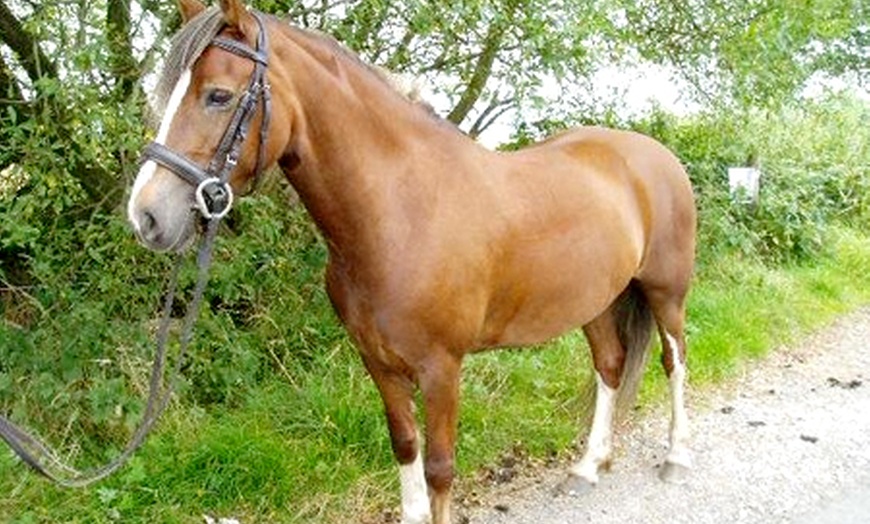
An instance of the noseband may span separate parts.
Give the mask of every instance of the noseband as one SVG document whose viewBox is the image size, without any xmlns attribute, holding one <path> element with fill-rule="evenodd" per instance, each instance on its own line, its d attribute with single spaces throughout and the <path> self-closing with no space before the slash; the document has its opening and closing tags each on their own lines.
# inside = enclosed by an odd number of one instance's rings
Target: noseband
<svg viewBox="0 0 870 524">
<path fill-rule="evenodd" d="M 206 170 L 189 158 L 155 141 L 147 145 L 142 154 L 142 161 L 151 160 L 168 169 L 195 187 L 196 207 L 206 219 L 220 219 L 228 213 L 233 203 L 233 191 L 228 181 L 239 160 L 240 150 L 247 136 L 250 125 L 258 105 L 262 105 L 263 113 L 259 136 L 259 146 L 252 187 L 256 187 L 264 168 L 266 140 L 271 116 L 271 92 L 266 73 L 268 65 L 267 50 L 267 37 L 261 13 L 251 11 L 259 27 L 256 49 L 236 40 L 218 36 L 209 44 L 253 61 L 254 69 L 246 89 L 241 98 L 229 125 L 223 135 Z"/>
</svg>

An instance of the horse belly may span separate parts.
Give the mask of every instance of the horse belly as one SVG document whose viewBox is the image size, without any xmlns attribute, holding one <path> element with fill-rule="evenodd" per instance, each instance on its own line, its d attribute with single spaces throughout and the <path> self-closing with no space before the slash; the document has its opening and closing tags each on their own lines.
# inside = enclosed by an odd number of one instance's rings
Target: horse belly
<svg viewBox="0 0 870 524">
<path fill-rule="evenodd" d="M 583 325 L 594 319 L 612 303 L 626 287 L 637 270 L 640 258 L 641 248 L 632 246 L 632 240 L 616 231 L 586 231 L 577 236 L 569 235 L 559 241 L 522 250 L 504 262 L 510 267 L 503 273 L 506 277 L 499 282 L 489 304 L 484 332 L 484 346 L 524 345 L 543 342 Z"/>
</svg>

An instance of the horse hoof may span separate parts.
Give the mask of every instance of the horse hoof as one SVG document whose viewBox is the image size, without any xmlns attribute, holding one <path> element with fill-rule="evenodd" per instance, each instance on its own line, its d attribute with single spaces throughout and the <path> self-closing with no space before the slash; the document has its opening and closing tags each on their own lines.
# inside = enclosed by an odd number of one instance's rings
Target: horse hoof
<svg viewBox="0 0 870 524">
<path fill-rule="evenodd" d="M 554 490 L 554 496 L 558 496 L 565 495 L 575 497 L 583 496 L 591 492 L 596 485 L 587 479 L 574 474 L 568 474 L 566 478 L 557 485 Z"/>
<path fill-rule="evenodd" d="M 664 462 L 659 471 L 659 478 L 664 482 L 674 484 L 685 484 L 690 474 L 690 468 L 686 466 L 670 462 Z"/>
</svg>

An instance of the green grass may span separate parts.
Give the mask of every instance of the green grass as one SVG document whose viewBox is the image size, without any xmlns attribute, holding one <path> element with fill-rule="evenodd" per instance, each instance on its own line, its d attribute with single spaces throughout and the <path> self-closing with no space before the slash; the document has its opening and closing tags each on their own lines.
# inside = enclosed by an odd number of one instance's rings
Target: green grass
<svg viewBox="0 0 870 524">
<path fill-rule="evenodd" d="M 14 523 L 202 523 L 202 514 L 238 517 L 244 522 L 307 523 L 361 522 L 361 516 L 396 506 L 399 490 L 378 394 L 349 344 L 341 339 L 330 351 L 293 369 L 279 371 L 234 397 L 242 400 L 200 408 L 187 402 L 174 406 L 130 465 L 98 486 L 80 490 L 58 489 L 28 471 L 5 451 L 0 452 L 0 521 Z M 811 264 L 774 268 L 735 256 L 701 266 L 691 295 L 688 330 L 691 385 L 696 388 L 723 381 L 774 347 L 787 343 L 870 300 L 870 239 L 850 230 L 833 232 L 825 256 Z M 501 454 L 519 445 L 532 456 L 543 457 L 570 449 L 577 437 L 581 401 L 577 395 L 590 370 L 582 335 L 570 334 L 542 349 L 491 352 L 470 357 L 466 362 L 462 393 L 462 413 L 458 453 L 460 475 L 467 479 L 484 466 L 495 463 Z M 665 400 L 665 380 L 654 358 L 640 396 L 643 403 L 652 406 Z"/>
</svg>

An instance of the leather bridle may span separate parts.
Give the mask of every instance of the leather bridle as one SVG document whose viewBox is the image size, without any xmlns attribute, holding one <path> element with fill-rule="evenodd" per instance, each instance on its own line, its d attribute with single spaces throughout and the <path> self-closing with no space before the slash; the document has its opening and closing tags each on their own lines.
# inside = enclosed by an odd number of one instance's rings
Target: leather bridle
<svg viewBox="0 0 870 524">
<path fill-rule="evenodd" d="M 206 219 L 221 218 L 229 212 L 233 202 L 233 192 L 228 180 L 238 163 L 241 147 L 247 137 L 250 126 L 258 106 L 262 106 L 262 118 L 259 136 L 259 145 L 252 189 L 256 187 L 264 169 L 267 137 L 271 116 L 271 94 L 267 76 L 267 37 L 261 13 L 251 11 L 260 28 L 255 49 L 242 42 L 221 36 L 216 37 L 209 44 L 253 61 L 254 69 L 246 89 L 243 93 L 233 116 L 217 147 L 211 160 L 205 169 L 189 158 L 158 142 L 152 142 L 146 146 L 142 154 L 142 161 L 151 160 L 165 167 L 196 188 L 195 193 L 196 207 Z"/>
</svg>

